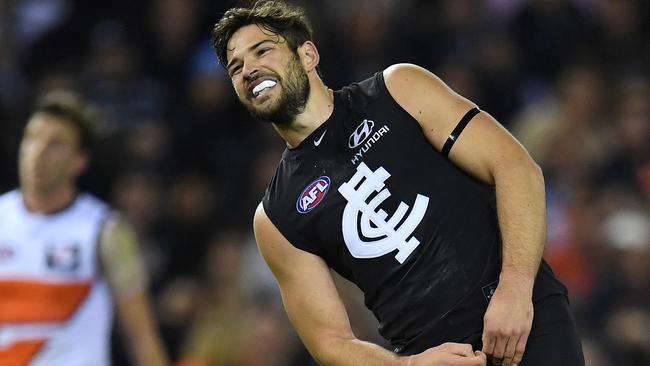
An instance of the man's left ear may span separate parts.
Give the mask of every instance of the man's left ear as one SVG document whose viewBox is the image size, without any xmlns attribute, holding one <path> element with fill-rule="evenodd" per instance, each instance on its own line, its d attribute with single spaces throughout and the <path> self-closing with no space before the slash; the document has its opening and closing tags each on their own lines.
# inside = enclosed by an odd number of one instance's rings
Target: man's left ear
<svg viewBox="0 0 650 366">
<path fill-rule="evenodd" d="M 320 57 L 317 49 L 314 43 L 310 41 L 307 41 L 301 45 L 298 50 L 301 56 L 301 61 L 302 59 L 303 66 L 307 72 L 311 72 L 311 71 L 316 69 L 320 61 Z"/>
</svg>

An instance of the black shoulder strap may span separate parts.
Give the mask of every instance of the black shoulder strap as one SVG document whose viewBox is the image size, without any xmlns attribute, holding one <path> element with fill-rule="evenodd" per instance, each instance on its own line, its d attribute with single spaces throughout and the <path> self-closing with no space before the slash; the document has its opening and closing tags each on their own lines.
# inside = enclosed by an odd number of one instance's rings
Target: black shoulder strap
<svg viewBox="0 0 650 366">
<path fill-rule="evenodd" d="M 444 157 L 448 157 L 448 155 L 453 145 L 456 141 L 464 129 L 473 117 L 477 115 L 481 111 L 475 107 L 468 111 L 462 118 L 451 133 L 445 143 L 443 147 L 441 152 Z"/>
</svg>

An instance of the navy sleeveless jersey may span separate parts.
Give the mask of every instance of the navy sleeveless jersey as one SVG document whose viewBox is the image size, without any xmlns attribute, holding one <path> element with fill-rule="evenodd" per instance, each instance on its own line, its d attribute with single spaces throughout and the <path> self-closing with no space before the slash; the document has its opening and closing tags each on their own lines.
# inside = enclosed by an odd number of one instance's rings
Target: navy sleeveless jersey
<svg viewBox="0 0 650 366">
<path fill-rule="evenodd" d="M 333 115 L 296 147 L 285 151 L 263 199 L 264 209 L 271 221 L 295 247 L 319 256 L 334 270 L 357 285 L 364 292 L 366 305 L 379 320 L 379 332 L 401 353 L 416 353 L 447 341 L 465 341 L 469 335 L 481 331 L 483 315 L 497 282 L 501 264 L 501 244 L 495 204 L 495 189 L 471 177 L 439 153 L 426 139 L 418 123 L 393 100 L 385 86 L 382 73 L 334 92 Z M 534 287 L 534 300 L 555 293 L 566 293 L 566 288 L 554 278 L 547 264 L 543 261 Z"/>
</svg>

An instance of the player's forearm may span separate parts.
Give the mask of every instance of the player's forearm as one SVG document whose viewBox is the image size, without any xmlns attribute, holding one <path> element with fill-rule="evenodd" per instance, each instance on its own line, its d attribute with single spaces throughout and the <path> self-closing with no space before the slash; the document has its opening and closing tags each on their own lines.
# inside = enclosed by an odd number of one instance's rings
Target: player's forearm
<svg viewBox="0 0 650 366">
<path fill-rule="evenodd" d="M 154 365 L 160 365 L 162 366 L 170 364 L 164 351 L 160 340 L 156 337 L 151 337 L 134 343 L 133 342 L 131 353 L 139 366 Z"/>
<path fill-rule="evenodd" d="M 164 348 L 162 340 L 157 333 L 152 314 L 149 312 L 141 315 L 145 318 L 140 320 L 140 324 L 136 326 L 138 330 L 131 328 L 131 352 L 138 366 L 158 365 L 162 366 L 171 365 Z"/>
<path fill-rule="evenodd" d="M 375 344 L 356 339 L 340 338 L 334 338 L 327 340 L 321 340 L 318 348 L 313 351 L 314 356 L 321 365 L 328 366 L 361 366 L 365 365 L 388 366 L 408 366 L 408 358 L 402 357 Z"/>
<path fill-rule="evenodd" d="M 165 366 L 170 364 L 162 342 L 157 332 L 153 314 L 147 296 L 142 293 L 137 293 L 130 296 L 116 299 L 116 303 L 120 322 L 132 357 L 136 364 L 140 366 L 155 365 Z"/>
<path fill-rule="evenodd" d="M 511 165 L 502 167 L 494 176 L 495 180 L 498 216 L 502 237 L 502 251 L 503 259 L 500 284 L 512 284 L 520 288 L 531 292 L 543 252 L 546 232 L 546 211 L 544 182 L 541 169 L 526 155 Z"/>
<path fill-rule="evenodd" d="M 159 339 L 150 339 L 141 349 L 135 350 L 136 354 L 135 357 L 138 361 L 138 365 L 146 366 L 147 365 L 171 365 L 163 349 L 162 345 Z"/>
</svg>

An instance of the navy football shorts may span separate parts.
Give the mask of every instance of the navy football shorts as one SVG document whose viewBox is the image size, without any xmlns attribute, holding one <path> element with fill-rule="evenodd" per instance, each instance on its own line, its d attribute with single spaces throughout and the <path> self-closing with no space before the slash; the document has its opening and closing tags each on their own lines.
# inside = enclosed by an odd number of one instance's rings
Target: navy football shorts
<svg viewBox="0 0 650 366">
<path fill-rule="evenodd" d="M 578 338 L 576 328 L 566 296 L 562 294 L 553 294 L 538 300 L 534 305 L 535 316 L 522 360 L 518 366 L 585 366 L 581 343 Z M 477 333 L 462 342 L 472 343 L 475 349 L 482 349 L 481 334 Z"/>
</svg>

